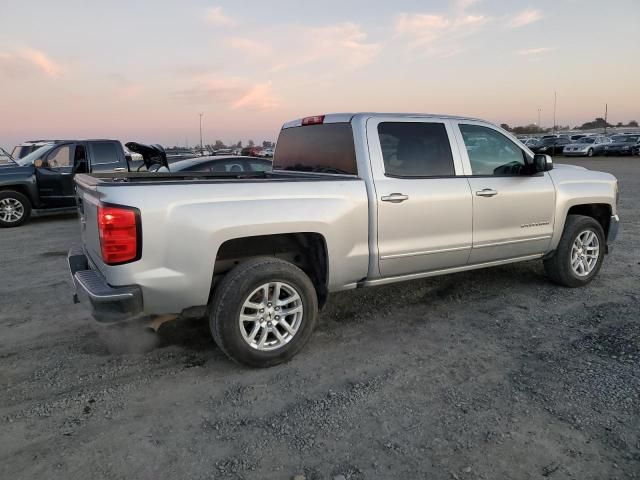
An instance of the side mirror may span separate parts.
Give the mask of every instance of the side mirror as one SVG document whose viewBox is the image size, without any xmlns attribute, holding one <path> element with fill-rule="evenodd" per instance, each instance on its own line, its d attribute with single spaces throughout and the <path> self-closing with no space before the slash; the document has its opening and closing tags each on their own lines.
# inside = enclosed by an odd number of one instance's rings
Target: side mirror
<svg viewBox="0 0 640 480">
<path fill-rule="evenodd" d="M 552 170 L 553 168 L 553 164 L 552 157 L 548 155 L 544 154 L 535 154 L 533 159 L 532 168 L 534 174 Z"/>
</svg>

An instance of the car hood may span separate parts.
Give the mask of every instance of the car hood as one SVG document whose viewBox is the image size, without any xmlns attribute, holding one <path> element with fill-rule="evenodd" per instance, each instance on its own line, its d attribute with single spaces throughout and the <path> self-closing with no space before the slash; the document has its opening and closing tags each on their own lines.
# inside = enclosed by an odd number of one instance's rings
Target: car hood
<svg viewBox="0 0 640 480">
<path fill-rule="evenodd" d="M 145 166 L 148 170 L 153 165 L 158 165 L 168 167 L 167 155 L 163 147 L 157 144 L 151 145 L 142 144 L 135 142 L 130 142 L 125 145 L 129 151 L 142 155 Z"/>
<path fill-rule="evenodd" d="M 17 164 L 0 164 L 0 177 L 11 175 L 31 175 L 34 171 L 35 167 L 32 165 L 21 166 Z"/>
<path fill-rule="evenodd" d="M 584 167 L 575 165 L 554 163 L 553 168 L 553 170 L 569 171 L 570 170 L 588 170 Z"/>
</svg>

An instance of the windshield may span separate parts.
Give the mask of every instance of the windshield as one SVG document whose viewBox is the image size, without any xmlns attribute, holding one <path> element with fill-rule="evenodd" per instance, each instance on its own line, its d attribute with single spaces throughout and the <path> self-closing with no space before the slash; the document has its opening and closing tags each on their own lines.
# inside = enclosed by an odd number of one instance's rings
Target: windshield
<svg viewBox="0 0 640 480">
<path fill-rule="evenodd" d="M 49 144 L 41 147 L 24 157 L 21 158 L 16 161 L 19 165 L 24 166 L 32 164 L 36 160 L 40 158 L 50 150 L 54 146 L 53 144 Z"/>
<path fill-rule="evenodd" d="M 584 137 L 577 140 L 576 143 L 591 144 L 595 142 L 595 140 L 594 138 Z"/>
<path fill-rule="evenodd" d="M 619 140 L 619 141 L 627 143 L 634 143 L 638 142 L 639 136 L 631 135 L 626 135 L 628 136 L 624 136 L 622 140 Z"/>
<path fill-rule="evenodd" d="M 0 165 L 7 164 L 11 164 L 15 163 L 9 153 L 4 150 L 5 149 L 0 148 Z"/>
</svg>

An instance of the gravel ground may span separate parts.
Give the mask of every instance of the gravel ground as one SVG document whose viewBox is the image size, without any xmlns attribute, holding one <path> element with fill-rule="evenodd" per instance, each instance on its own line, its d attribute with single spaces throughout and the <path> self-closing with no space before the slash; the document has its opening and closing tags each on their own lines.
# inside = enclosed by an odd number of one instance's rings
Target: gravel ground
<svg viewBox="0 0 640 480">
<path fill-rule="evenodd" d="M 0 479 L 78 479 L 101 478 L 287 479 L 300 475 L 307 479 L 421 478 L 438 479 L 640 479 L 640 159 L 597 159 L 569 161 L 616 174 L 621 184 L 622 235 L 597 278 L 586 289 L 562 289 L 547 282 L 538 261 L 334 295 L 321 315 L 318 329 L 304 351 L 287 364 L 262 371 L 245 369 L 228 361 L 215 346 L 202 319 L 183 319 L 164 325 L 157 337 L 145 333 L 139 324 L 106 329 L 93 322 L 84 308 L 72 304 L 65 257 L 68 246 L 78 240 L 78 220 L 69 216 L 38 219 L 21 228 L 0 231 Z"/>
</svg>

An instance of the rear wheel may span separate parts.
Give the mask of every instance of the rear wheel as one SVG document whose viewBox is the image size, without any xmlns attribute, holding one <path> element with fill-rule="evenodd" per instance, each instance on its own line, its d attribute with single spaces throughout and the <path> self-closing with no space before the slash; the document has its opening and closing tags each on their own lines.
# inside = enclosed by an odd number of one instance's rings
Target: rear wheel
<svg viewBox="0 0 640 480">
<path fill-rule="evenodd" d="M 576 215 L 568 215 L 565 227 L 557 249 L 552 257 L 545 260 L 544 265 L 547 275 L 556 283 L 569 287 L 578 287 L 588 284 L 599 271 L 603 262 L 606 246 L 604 231 L 600 223 L 591 217 Z"/>
<path fill-rule="evenodd" d="M 210 310 L 210 328 L 215 342 L 230 358 L 239 363 L 253 367 L 269 367 L 289 360 L 307 343 L 315 326 L 318 308 L 316 291 L 309 277 L 295 265 L 279 259 L 270 257 L 259 257 L 244 262 L 227 274 L 216 288 Z"/>
<path fill-rule="evenodd" d="M 31 215 L 31 206 L 28 198 L 24 195 L 22 193 L 10 190 L 6 190 L 4 191 L 0 191 L 0 227 L 4 227 L 6 228 L 19 226 L 25 223 Z"/>
</svg>

